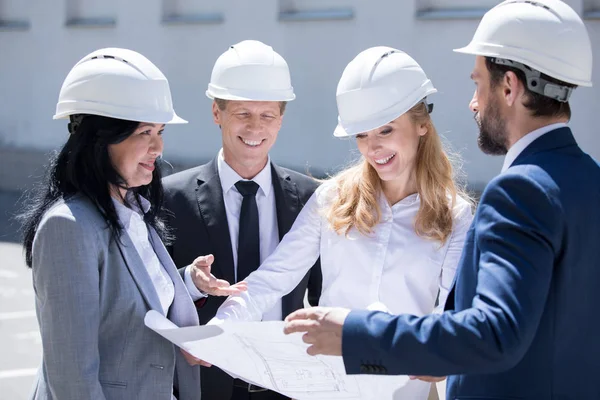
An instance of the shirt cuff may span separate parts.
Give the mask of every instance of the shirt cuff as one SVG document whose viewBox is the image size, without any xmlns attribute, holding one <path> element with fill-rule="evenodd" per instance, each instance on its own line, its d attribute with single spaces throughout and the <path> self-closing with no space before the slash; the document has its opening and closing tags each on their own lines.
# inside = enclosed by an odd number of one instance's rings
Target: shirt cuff
<svg viewBox="0 0 600 400">
<path fill-rule="evenodd" d="M 194 302 L 200 299 L 204 298 L 208 296 L 207 294 L 200 291 L 195 285 L 192 279 L 191 275 L 191 271 L 192 265 L 190 265 L 185 268 L 184 275 L 184 281 L 188 291 L 191 297 Z"/>
</svg>

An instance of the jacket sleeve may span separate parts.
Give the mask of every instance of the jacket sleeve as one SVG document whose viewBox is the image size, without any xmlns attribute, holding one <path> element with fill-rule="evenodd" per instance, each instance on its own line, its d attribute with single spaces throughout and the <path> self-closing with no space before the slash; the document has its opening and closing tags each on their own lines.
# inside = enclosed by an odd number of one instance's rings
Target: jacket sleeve
<svg viewBox="0 0 600 400">
<path fill-rule="evenodd" d="M 318 306 L 322 290 L 322 284 L 323 278 L 320 259 L 319 257 L 309 272 L 309 278 L 307 284 L 307 299 L 310 306 Z M 311 177 L 301 175 L 302 179 L 302 185 L 299 186 L 303 204 L 308 202 L 310 198 L 319 187 L 321 183 Z"/>
<path fill-rule="evenodd" d="M 546 176 L 538 176 L 535 180 L 517 171 L 501 175 L 489 184 L 482 197 L 475 219 L 475 245 L 480 251 L 479 264 L 466 270 L 463 265 L 459 273 L 476 273 L 476 287 L 471 307 L 460 311 L 448 311 L 442 314 L 419 317 L 408 315 L 393 316 L 386 313 L 355 311 L 348 316 L 343 328 L 343 353 L 347 373 L 359 373 L 361 364 L 376 364 L 384 366 L 388 374 L 407 374 L 441 376 L 472 373 L 497 373 L 511 368 L 520 361 L 531 344 L 543 313 L 550 287 L 555 255 L 559 252 L 564 218 L 560 205 L 556 202 L 551 182 L 545 188 L 540 183 Z"/>
<path fill-rule="evenodd" d="M 43 361 L 48 386 L 53 398 L 66 400 L 99 399 L 105 398 L 99 382 L 99 354 L 98 343 L 100 319 L 100 282 L 99 275 L 103 256 L 98 247 L 101 242 L 95 232 L 98 228 L 79 218 L 76 220 L 73 216 L 55 213 L 49 216 L 40 224 L 34 240 L 32 270 L 38 320 L 42 339 Z"/>
</svg>

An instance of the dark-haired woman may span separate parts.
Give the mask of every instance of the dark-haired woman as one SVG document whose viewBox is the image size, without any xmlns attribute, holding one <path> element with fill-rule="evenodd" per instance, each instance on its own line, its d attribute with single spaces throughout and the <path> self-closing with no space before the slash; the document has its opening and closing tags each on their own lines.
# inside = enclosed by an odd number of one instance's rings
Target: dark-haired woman
<svg viewBox="0 0 600 400">
<path fill-rule="evenodd" d="M 99 399 L 200 399 L 199 367 L 191 367 L 174 346 L 144 326 L 144 316 L 150 308 L 161 312 L 179 326 L 198 325 L 195 307 L 177 270 L 161 242 L 168 237 L 160 216 L 162 204 L 161 174 L 158 161 L 163 149 L 162 135 L 165 124 L 186 123 L 174 113 L 168 81 L 158 68 L 142 55 L 126 49 L 102 49 L 88 55 L 74 66 L 62 86 L 54 119 L 69 117 L 69 138 L 59 154 L 51 160 L 47 181 L 38 189 L 23 215 L 26 262 L 32 268 L 37 314 L 43 344 L 43 359 L 32 398 L 68 400 Z"/>
</svg>

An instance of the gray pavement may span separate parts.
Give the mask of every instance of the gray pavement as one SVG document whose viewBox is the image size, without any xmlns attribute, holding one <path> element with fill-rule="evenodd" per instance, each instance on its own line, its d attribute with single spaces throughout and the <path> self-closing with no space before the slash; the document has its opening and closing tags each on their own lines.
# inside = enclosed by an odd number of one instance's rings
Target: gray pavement
<svg viewBox="0 0 600 400">
<path fill-rule="evenodd" d="M 18 224 L 11 219 L 15 215 L 17 208 L 16 204 L 20 196 L 18 192 L 0 192 L 0 355 L 0 400 L 17 400 L 26 399 L 31 390 L 34 376 L 41 359 L 41 342 L 34 309 L 34 295 L 31 283 L 31 272 L 25 265 L 22 248 L 19 243 Z"/>
<path fill-rule="evenodd" d="M 0 191 L 0 355 L 0 400 L 17 400 L 26 399 L 31 390 L 34 377 L 41 359 L 41 342 L 34 309 L 34 295 L 31 283 L 31 272 L 25 265 L 22 248 L 19 242 L 18 223 L 14 220 L 18 207 L 17 203 L 20 197 L 20 193 Z"/>
<path fill-rule="evenodd" d="M 29 269 L 25 267 L 22 252 L 22 248 L 19 244 L 7 242 L 0 242 L 0 355 L 0 400 L 17 400 L 26 399 L 31 389 L 34 377 L 41 358 L 41 342 L 34 309 L 34 295 L 31 283 L 31 274 Z"/>
</svg>

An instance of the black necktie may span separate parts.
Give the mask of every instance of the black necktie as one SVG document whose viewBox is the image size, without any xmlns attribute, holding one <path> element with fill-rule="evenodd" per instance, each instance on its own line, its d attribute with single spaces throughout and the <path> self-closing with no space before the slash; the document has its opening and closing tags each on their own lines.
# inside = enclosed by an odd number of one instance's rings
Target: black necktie
<svg viewBox="0 0 600 400">
<path fill-rule="evenodd" d="M 238 181 L 235 185 L 238 191 L 243 197 L 239 221 L 237 272 L 237 282 L 241 281 L 258 268 L 260 264 L 259 224 L 259 217 L 256 199 L 256 195 L 259 185 L 253 181 Z"/>
</svg>

